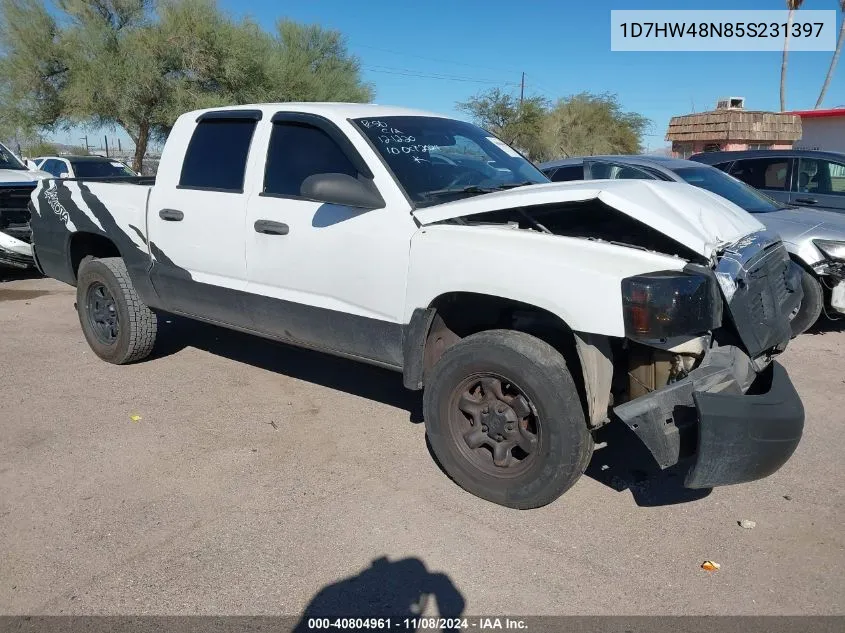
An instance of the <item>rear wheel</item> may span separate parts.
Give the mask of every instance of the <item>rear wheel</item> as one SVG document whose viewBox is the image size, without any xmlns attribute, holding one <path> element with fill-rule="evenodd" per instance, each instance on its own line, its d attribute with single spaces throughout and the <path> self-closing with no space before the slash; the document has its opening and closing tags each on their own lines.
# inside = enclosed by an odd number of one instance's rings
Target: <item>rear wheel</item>
<svg viewBox="0 0 845 633">
<path fill-rule="evenodd" d="M 80 264 L 77 287 L 77 310 L 83 332 L 90 347 L 100 358 L 114 364 L 124 364 L 143 359 L 149 355 L 154 347 L 157 328 L 156 316 L 139 298 L 129 277 L 125 264 L 121 258 L 107 258 L 99 259 L 87 258 Z"/>
<path fill-rule="evenodd" d="M 802 268 L 802 280 L 803 298 L 801 303 L 790 317 L 793 337 L 803 333 L 813 325 L 819 318 L 823 308 L 824 298 L 823 290 L 818 280 L 806 270 Z"/>
<path fill-rule="evenodd" d="M 563 357 L 547 343 L 522 332 L 498 330 L 483 332 L 467 337 L 446 351 L 433 369 L 424 394 L 424 410 L 427 432 L 434 453 L 449 476 L 464 489 L 480 497 L 505 506 L 522 509 L 534 508 L 550 503 L 572 486 L 584 472 L 592 455 L 593 441 L 587 428 L 579 396 Z"/>
</svg>

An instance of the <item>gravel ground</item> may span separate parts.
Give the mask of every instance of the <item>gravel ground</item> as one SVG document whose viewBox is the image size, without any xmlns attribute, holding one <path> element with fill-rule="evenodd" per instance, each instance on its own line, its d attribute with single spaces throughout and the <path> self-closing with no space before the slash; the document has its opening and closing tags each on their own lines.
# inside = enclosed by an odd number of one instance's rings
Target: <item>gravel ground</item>
<svg viewBox="0 0 845 633">
<path fill-rule="evenodd" d="M 121 368 L 99 361 L 85 344 L 73 306 L 74 290 L 54 280 L 19 278 L 0 284 L 0 614 L 288 614 L 334 612 L 369 616 L 383 607 L 406 610 L 422 594 L 434 595 L 425 613 L 520 615 L 601 614 L 845 614 L 845 498 L 843 494 L 845 329 L 831 323 L 796 340 L 782 358 L 806 404 L 805 436 L 790 463 L 766 480 L 702 493 L 683 490 L 678 473 L 649 474 L 619 429 L 607 428 L 587 475 L 561 499 L 546 508 L 524 512 L 498 507 L 464 493 L 441 472 L 426 448 L 418 395 L 404 391 L 398 374 L 178 320 L 163 324 L 163 342 L 154 359 Z M 699 568 L 705 559 L 720 562 L 721 571 L 709 573 Z M 757 523 L 752 530 L 737 525 L 743 519 Z"/>
</svg>

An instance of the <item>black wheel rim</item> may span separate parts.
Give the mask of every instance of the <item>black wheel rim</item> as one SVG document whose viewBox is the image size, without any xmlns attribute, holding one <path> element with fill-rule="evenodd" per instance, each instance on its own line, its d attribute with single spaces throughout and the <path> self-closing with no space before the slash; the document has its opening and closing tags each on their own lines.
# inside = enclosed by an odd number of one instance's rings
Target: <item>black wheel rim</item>
<svg viewBox="0 0 845 633">
<path fill-rule="evenodd" d="M 453 390 L 449 405 L 448 420 L 452 438 L 462 455 L 474 466 L 486 474 L 497 477 L 511 477 L 520 475 L 530 468 L 537 458 L 541 437 L 541 423 L 535 407 L 524 390 L 504 376 L 493 373 L 472 375 L 463 381 Z"/>
<path fill-rule="evenodd" d="M 96 281 L 87 289 L 86 301 L 88 318 L 93 332 L 98 340 L 102 343 L 108 345 L 114 344 L 119 334 L 119 318 L 115 300 L 105 285 Z"/>
</svg>

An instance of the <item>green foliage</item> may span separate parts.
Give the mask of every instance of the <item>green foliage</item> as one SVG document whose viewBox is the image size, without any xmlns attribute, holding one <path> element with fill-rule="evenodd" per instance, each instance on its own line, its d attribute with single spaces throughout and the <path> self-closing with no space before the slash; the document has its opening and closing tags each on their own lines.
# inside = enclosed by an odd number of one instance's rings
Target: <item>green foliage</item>
<svg viewBox="0 0 845 633">
<path fill-rule="evenodd" d="M 57 0 L 56 12 L 48 12 L 42 0 L 0 0 L 0 119 L 8 127 L 39 131 L 71 126 L 121 126 L 137 144 L 134 166 L 137 170 L 149 142 L 163 139 L 179 114 L 195 109 L 230 104 L 290 101 L 369 101 L 373 96 L 372 87 L 362 82 L 357 58 L 348 54 L 342 37 L 338 32 L 282 20 L 272 34 L 248 19 L 237 21 L 222 13 L 213 0 Z"/>
<path fill-rule="evenodd" d="M 477 124 L 493 133 L 507 143 L 522 150 L 532 157 L 542 153 L 544 120 L 549 106 L 548 101 L 541 97 L 530 97 L 520 102 L 518 98 L 497 88 L 480 93 L 463 102 L 457 104 L 458 109 L 468 113 Z"/>
<path fill-rule="evenodd" d="M 521 105 L 518 98 L 495 88 L 457 104 L 458 108 L 468 113 L 476 123 L 492 132 L 506 142 L 518 148 L 533 160 L 538 161 L 564 156 L 637 153 L 641 151 L 642 138 L 650 123 L 648 119 L 636 113 L 624 112 L 615 95 L 582 93 L 559 99 L 553 106 L 544 98 L 532 97 L 524 99 Z"/>
<path fill-rule="evenodd" d="M 637 113 L 624 112 L 616 96 L 611 94 L 599 94 L 581 93 L 558 100 L 547 116 L 544 134 L 546 142 L 544 159 L 566 156 L 609 154 L 635 154 L 642 152 L 642 137 L 649 127 L 651 121 Z"/>
</svg>

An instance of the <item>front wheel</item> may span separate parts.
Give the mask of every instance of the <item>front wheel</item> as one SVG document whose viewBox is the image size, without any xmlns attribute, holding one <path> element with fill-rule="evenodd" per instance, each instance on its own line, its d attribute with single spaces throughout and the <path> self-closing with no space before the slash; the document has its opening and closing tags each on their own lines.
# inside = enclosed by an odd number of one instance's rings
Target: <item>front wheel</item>
<svg viewBox="0 0 845 633">
<path fill-rule="evenodd" d="M 106 258 L 100 259 L 86 258 L 80 266 L 77 287 L 77 311 L 85 338 L 96 355 L 105 361 L 115 364 L 124 364 L 143 359 L 149 355 L 154 347 L 157 329 L 156 316 L 138 296 L 130 279 L 124 261 L 120 258 Z"/>
<path fill-rule="evenodd" d="M 803 298 L 801 303 L 797 309 L 790 315 L 790 323 L 793 337 L 800 335 L 812 326 L 819 318 L 823 308 L 824 300 L 824 294 L 820 282 L 806 270 L 802 269 L 802 282 Z"/>
<path fill-rule="evenodd" d="M 593 452 L 593 439 L 587 427 L 579 395 L 562 355 L 546 343 L 530 335 L 518 331 L 492 330 L 469 336 L 447 350 L 434 367 L 424 392 L 424 414 L 427 432 L 433 452 L 449 476 L 464 489 L 480 497 L 501 505 L 521 509 L 540 507 L 555 500 L 573 485 L 585 471 Z"/>
</svg>

